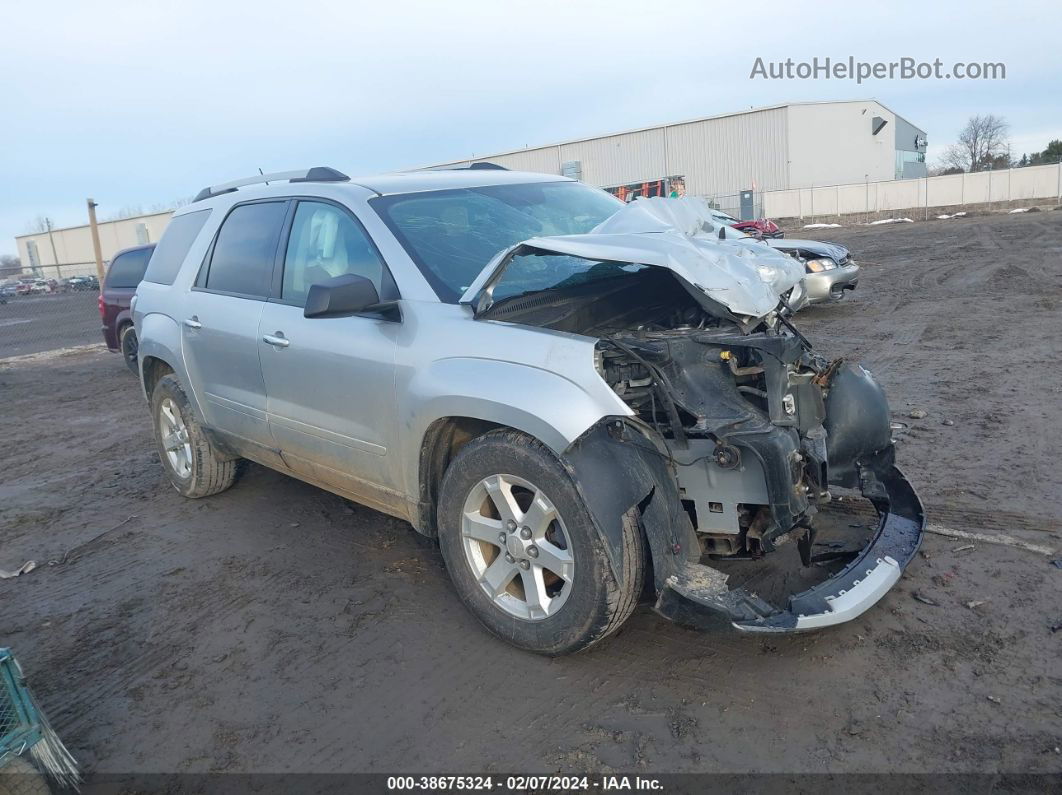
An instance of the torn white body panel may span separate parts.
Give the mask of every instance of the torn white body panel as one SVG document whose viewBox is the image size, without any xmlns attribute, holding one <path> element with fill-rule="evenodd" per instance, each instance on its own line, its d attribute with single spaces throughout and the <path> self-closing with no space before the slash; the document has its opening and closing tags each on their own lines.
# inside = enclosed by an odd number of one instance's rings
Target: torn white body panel
<svg viewBox="0 0 1062 795">
<path fill-rule="evenodd" d="M 763 317 L 777 308 L 781 296 L 800 282 L 804 275 L 803 266 L 792 258 L 714 220 L 706 201 L 693 198 L 668 199 L 663 197 L 637 200 L 626 206 L 587 234 L 532 238 L 503 252 L 494 259 L 462 296 L 461 303 L 476 303 L 481 293 L 489 297 L 491 286 L 498 281 L 507 264 L 517 252 L 531 250 L 560 254 L 594 260 L 630 263 L 665 268 L 673 272 L 698 294 L 702 295 L 736 315 L 752 318 Z"/>
</svg>

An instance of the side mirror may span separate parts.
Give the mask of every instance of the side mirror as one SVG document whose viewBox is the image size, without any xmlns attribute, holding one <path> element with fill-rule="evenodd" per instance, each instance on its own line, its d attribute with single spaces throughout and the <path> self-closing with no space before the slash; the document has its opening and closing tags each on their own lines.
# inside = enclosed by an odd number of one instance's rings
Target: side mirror
<svg viewBox="0 0 1062 795">
<path fill-rule="evenodd" d="M 380 304 L 380 299 L 378 293 L 372 281 L 362 276 L 353 274 L 344 274 L 310 286 L 304 309 L 304 318 L 337 316 L 358 313 Z"/>
</svg>

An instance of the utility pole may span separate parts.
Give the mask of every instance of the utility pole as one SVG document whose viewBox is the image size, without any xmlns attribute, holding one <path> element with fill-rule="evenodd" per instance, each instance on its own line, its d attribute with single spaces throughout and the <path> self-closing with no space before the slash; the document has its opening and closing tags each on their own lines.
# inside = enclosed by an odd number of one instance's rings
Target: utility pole
<svg viewBox="0 0 1062 795">
<path fill-rule="evenodd" d="M 46 217 L 45 222 L 53 255 L 53 261 L 56 267 L 56 278 L 58 279 L 62 278 L 61 269 L 57 255 L 53 232 L 53 227 L 51 219 Z"/>
<path fill-rule="evenodd" d="M 102 254 L 95 209 L 97 205 L 91 198 L 87 199 L 88 212 L 98 280 L 101 291 L 104 281 L 104 274 Z"/>
</svg>

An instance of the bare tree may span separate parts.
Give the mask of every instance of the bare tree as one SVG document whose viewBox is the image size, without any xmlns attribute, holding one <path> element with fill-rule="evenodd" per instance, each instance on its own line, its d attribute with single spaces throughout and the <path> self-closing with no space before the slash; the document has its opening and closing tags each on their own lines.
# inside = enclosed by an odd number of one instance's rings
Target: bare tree
<svg viewBox="0 0 1062 795">
<path fill-rule="evenodd" d="M 126 219 L 144 215 L 143 205 L 128 205 L 108 214 L 101 216 L 100 222 L 108 222 Z"/>
<path fill-rule="evenodd" d="M 42 233 L 48 231 L 51 225 L 50 219 L 44 215 L 40 215 L 27 224 L 25 228 L 27 234 Z"/>
<path fill-rule="evenodd" d="M 966 171 L 980 171 L 990 168 L 1006 167 L 1010 160 L 1009 125 L 1004 118 L 989 114 L 972 116 L 960 133 L 957 142 L 947 147 L 941 159 L 941 165 L 945 168 L 956 168 Z"/>
<path fill-rule="evenodd" d="M 22 269 L 20 258 L 12 255 L 0 255 L 0 278 L 18 275 Z"/>
</svg>

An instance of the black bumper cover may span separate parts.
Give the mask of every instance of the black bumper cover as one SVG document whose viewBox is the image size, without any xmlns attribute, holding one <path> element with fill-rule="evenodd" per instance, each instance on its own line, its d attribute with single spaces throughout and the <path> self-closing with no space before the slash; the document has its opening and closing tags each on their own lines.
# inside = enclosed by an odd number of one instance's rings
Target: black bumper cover
<svg viewBox="0 0 1062 795">
<path fill-rule="evenodd" d="M 739 630 L 753 632 L 791 632 L 823 627 L 851 620 L 876 603 L 892 586 L 913 558 L 922 541 L 925 524 L 924 510 L 918 495 L 899 469 L 892 465 L 879 477 L 868 473 L 864 490 L 879 512 L 879 524 L 874 538 L 862 552 L 838 574 L 819 585 L 790 597 L 786 609 L 778 609 L 742 589 L 726 590 L 716 577 L 705 577 L 713 569 L 699 564 L 691 564 L 669 578 L 656 603 L 656 610 L 662 615 L 681 624 L 703 629 L 718 628 L 728 625 Z"/>
</svg>

